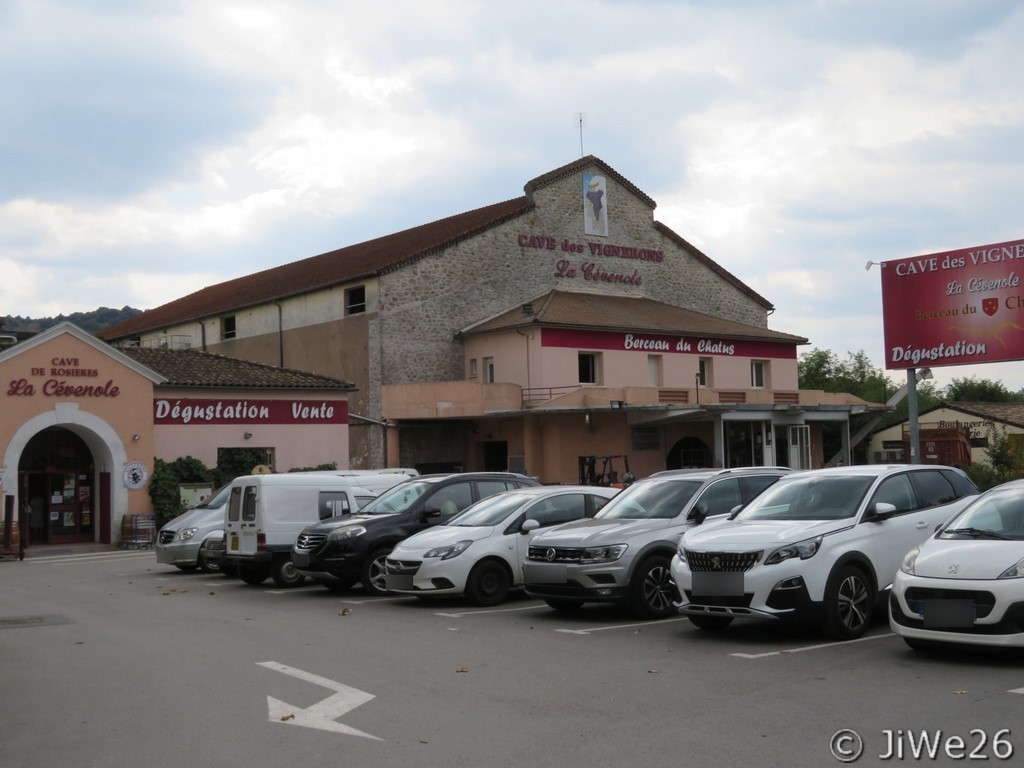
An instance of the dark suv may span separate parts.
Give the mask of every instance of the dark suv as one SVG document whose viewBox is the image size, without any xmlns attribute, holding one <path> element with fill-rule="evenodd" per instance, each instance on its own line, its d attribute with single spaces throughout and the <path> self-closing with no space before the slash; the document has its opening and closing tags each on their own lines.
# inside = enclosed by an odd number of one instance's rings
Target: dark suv
<svg viewBox="0 0 1024 768">
<path fill-rule="evenodd" d="M 447 521 L 476 501 L 501 492 L 541 484 L 535 480 L 522 474 L 499 472 L 472 472 L 465 473 L 426 475 L 413 478 L 386 491 L 354 515 L 331 518 L 305 528 L 298 536 L 291 555 L 292 561 L 298 571 L 334 590 L 346 590 L 359 581 L 368 594 L 385 594 L 385 559 L 395 545 L 416 532 Z"/>
</svg>

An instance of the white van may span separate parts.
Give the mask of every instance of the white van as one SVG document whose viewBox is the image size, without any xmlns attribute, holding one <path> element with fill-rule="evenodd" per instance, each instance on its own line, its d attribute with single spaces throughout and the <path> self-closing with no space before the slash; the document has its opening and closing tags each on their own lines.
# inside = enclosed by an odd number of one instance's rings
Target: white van
<svg viewBox="0 0 1024 768">
<path fill-rule="evenodd" d="M 292 587 L 302 583 L 306 578 L 294 569 L 290 556 L 297 535 L 304 527 L 325 519 L 354 513 L 382 491 L 408 479 L 405 475 L 396 473 L 350 476 L 301 472 L 295 473 L 239 476 L 231 483 L 224 521 L 225 535 L 224 561 L 248 584 L 260 584 L 270 576 L 278 587 Z"/>
</svg>

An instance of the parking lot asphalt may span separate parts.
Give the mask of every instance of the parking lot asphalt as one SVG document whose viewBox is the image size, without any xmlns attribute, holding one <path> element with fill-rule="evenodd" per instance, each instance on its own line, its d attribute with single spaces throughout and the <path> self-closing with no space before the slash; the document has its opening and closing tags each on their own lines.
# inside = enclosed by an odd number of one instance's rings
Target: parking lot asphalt
<svg viewBox="0 0 1024 768">
<path fill-rule="evenodd" d="M 833 642 L 814 631 L 778 624 L 738 622 L 721 634 L 699 631 L 682 616 L 647 623 L 613 607 L 595 605 L 567 615 L 521 594 L 495 608 L 477 609 L 462 601 L 364 595 L 359 588 L 337 595 L 315 584 L 287 590 L 159 566 L 152 551 L 106 551 L 47 556 L 0 566 L 0 644 L 6 660 L 0 670 L 0 735 L 11 764 L 127 765 L 125 754 L 144 755 L 150 766 L 320 764 L 331 754 L 359 766 L 491 765 L 508 760 L 539 766 L 638 764 L 819 766 L 844 763 L 857 735 L 863 766 L 910 760 L 923 734 L 964 744 L 998 763 L 993 748 L 1024 755 L 1024 730 L 1015 732 L 1024 703 L 1024 665 L 1019 652 L 922 654 L 909 650 L 880 619 L 858 642 Z M 959 761 L 943 753 L 928 762 L 948 765 Z M 45 739 L 31 723 L 50 723 Z"/>
</svg>

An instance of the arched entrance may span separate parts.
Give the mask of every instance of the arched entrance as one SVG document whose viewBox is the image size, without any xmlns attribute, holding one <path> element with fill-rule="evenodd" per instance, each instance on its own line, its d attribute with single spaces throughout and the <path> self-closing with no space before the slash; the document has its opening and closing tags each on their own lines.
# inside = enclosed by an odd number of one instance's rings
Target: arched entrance
<svg viewBox="0 0 1024 768">
<path fill-rule="evenodd" d="M 676 442 L 669 451 L 666 458 L 666 469 L 697 468 L 705 468 L 713 466 L 712 452 L 703 441 L 696 437 L 688 436 Z"/>
<path fill-rule="evenodd" d="M 59 544 L 95 541 L 98 516 L 97 495 L 93 486 L 96 475 L 93 455 L 85 440 L 67 428 L 55 426 L 42 430 L 30 439 L 22 452 L 18 468 L 19 496 L 29 508 L 28 545 Z"/>
</svg>

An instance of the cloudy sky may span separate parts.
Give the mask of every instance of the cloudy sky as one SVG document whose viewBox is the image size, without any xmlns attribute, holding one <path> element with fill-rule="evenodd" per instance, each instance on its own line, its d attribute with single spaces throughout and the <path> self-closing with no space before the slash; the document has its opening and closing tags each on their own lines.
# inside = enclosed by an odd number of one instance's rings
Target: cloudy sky
<svg viewBox="0 0 1024 768">
<path fill-rule="evenodd" d="M 391 0 L 377 4 L 344 0 L 2 0 L 0 21 L 0 315 L 39 317 L 110 307 L 150 308 L 208 285 L 520 195 L 529 180 L 587 153 L 600 157 L 658 202 L 655 216 L 775 304 L 769 327 L 810 338 L 811 346 L 845 355 L 862 350 L 883 366 L 880 272 L 866 263 L 1024 238 L 1024 94 L 1021 89 L 1024 4 L 1011 0 L 526 0 L 510 3 L 457 0 Z M 938 384 L 970 376 L 1001 380 L 1013 391 L 1024 387 L 1024 363 L 935 369 Z"/>
</svg>

